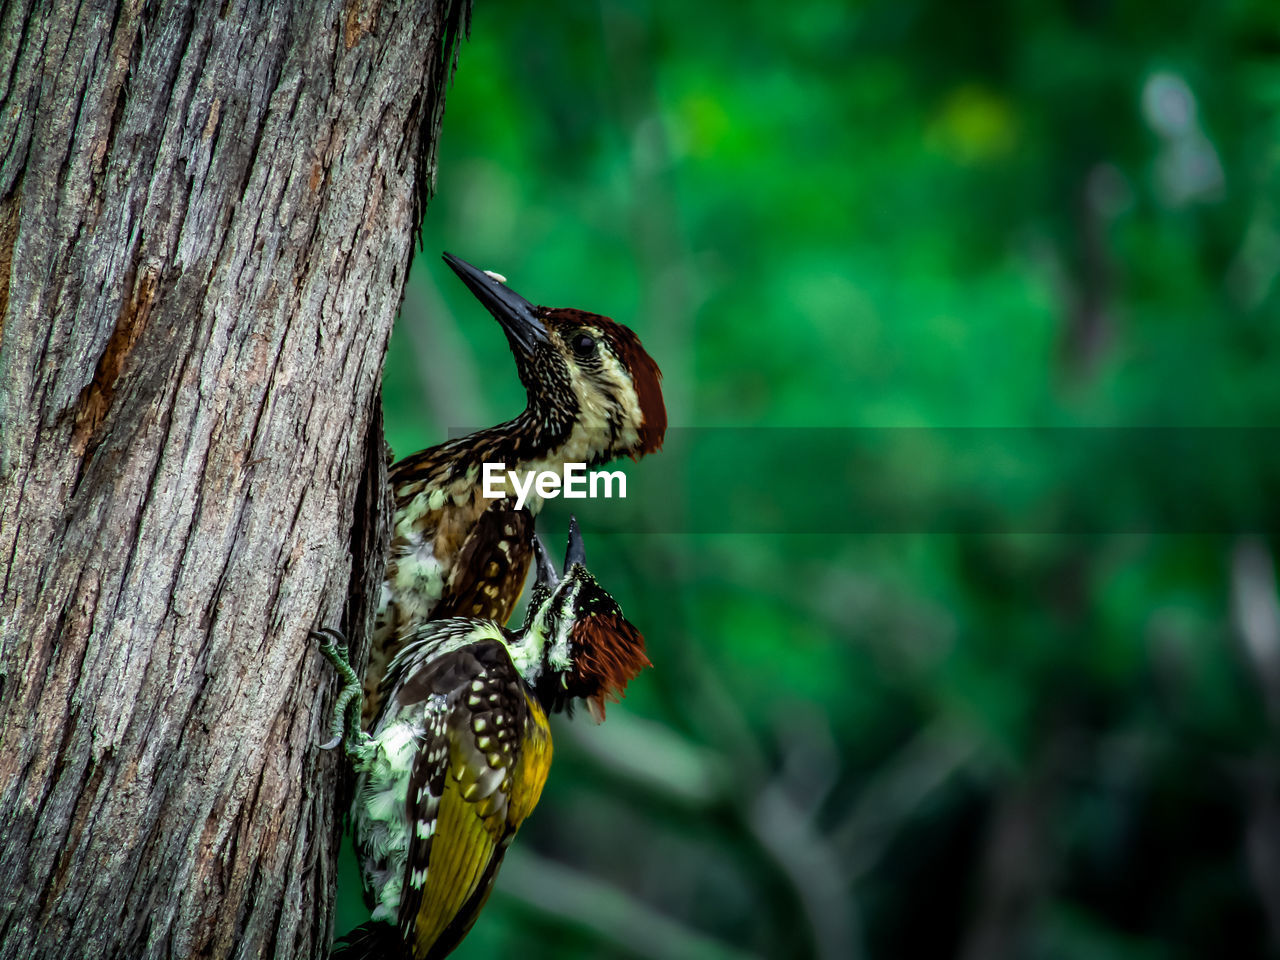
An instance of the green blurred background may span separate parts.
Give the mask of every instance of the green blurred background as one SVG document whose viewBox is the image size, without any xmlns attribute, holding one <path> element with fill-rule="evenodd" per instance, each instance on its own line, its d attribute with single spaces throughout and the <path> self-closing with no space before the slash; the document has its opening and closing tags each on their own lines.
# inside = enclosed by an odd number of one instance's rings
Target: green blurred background
<svg viewBox="0 0 1280 960">
<path fill-rule="evenodd" d="M 646 635 L 653 663 L 599 728 L 584 715 L 555 724 L 556 762 L 541 804 L 514 845 L 491 902 L 457 957 L 1183 958 L 1280 956 L 1280 618 L 1274 562 L 1277 486 L 1257 479 L 1276 435 L 1191 452 L 1184 467 L 1209 482 L 1223 513 L 1267 520 L 1174 534 L 1129 521 L 1184 479 L 1176 458 L 1115 496 L 1087 440 L 994 466 L 994 499 L 1036 505 L 1083 499 L 1092 519 L 1079 533 L 1060 515 L 1045 529 L 930 529 L 761 533 L 747 507 L 721 531 L 682 533 L 679 518 L 700 516 L 689 448 L 717 438 L 779 436 L 723 427 L 911 429 L 889 482 L 852 472 L 813 487 L 809 509 L 927 498 L 950 484 L 950 459 L 930 452 L 948 428 L 1105 427 L 1253 428 L 1279 425 L 1280 10 L 1269 0 L 1219 2 L 703 2 L 644 0 L 557 5 L 480 0 L 448 101 L 434 197 L 387 365 L 384 392 L 388 436 L 397 457 L 519 412 L 524 399 L 501 331 L 437 258 L 442 249 L 499 272 L 534 302 L 601 311 L 633 326 L 662 367 L 673 428 L 669 450 L 628 467 L 632 491 L 662 485 L 669 520 L 643 533 L 603 501 L 581 506 L 591 567 Z M 544 538 L 561 543 L 567 514 L 558 500 L 539 519 Z M 359 921 L 357 884 L 346 874 L 340 930 Z M 741 451 L 796 486 L 792 462 Z"/>
</svg>

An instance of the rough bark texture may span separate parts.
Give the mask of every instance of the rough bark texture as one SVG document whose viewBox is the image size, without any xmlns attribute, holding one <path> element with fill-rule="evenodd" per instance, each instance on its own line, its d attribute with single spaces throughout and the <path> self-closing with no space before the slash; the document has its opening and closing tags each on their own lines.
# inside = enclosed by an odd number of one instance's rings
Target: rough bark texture
<svg viewBox="0 0 1280 960">
<path fill-rule="evenodd" d="M 382 560 L 384 465 L 378 402 L 382 362 L 432 167 L 444 85 L 466 0 L 59 3 L 9 0 L 0 16 L 0 957 L 320 957 L 329 943 L 335 832 L 333 795 L 341 758 L 316 752 L 334 682 L 306 631 L 343 622 L 359 635 Z"/>
</svg>

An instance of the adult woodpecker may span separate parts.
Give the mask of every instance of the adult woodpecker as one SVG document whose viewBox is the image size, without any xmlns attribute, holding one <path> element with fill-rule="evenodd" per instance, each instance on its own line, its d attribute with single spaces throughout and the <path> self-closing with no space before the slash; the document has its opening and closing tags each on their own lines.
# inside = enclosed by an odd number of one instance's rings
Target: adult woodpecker
<svg viewBox="0 0 1280 960">
<path fill-rule="evenodd" d="M 322 636 L 322 650 L 346 680 L 332 720 L 337 745 L 347 718 L 346 743 L 359 777 L 352 812 L 356 851 L 373 919 L 348 934 L 334 949 L 333 958 L 435 960 L 451 952 L 470 929 L 487 898 L 508 845 L 539 799 L 551 763 L 552 747 L 547 715 L 585 700 L 593 716 L 602 721 L 606 699 L 619 699 L 629 681 L 648 663 L 641 634 L 625 618 L 619 606 L 585 568 L 581 536 L 572 524 L 562 580 L 535 537 L 538 573 L 525 623 L 516 633 L 491 620 L 464 618 L 436 619 L 417 628 L 390 665 L 383 682 L 385 701 L 370 733 L 361 732 L 353 705 L 361 684 L 347 662 L 340 635 Z"/>
<path fill-rule="evenodd" d="M 392 539 L 364 687 L 366 728 L 377 711 L 381 676 L 409 632 L 428 620 L 456 616 L 483 617 L 505 624 L 521 591 L 530 562 L 534 514 L 541 508 L 541 498 L 531 497 L 526 509 L 516 511 L 513 498 L 494 499 L 483 497 L 482 465 L 497 462 L 523 476 L 528 470 L 563 472 L 565 463 L 585 463 L 589 468 L 622 456 L 637 458 L 661 448 L 667 423 L 658 367 L 629 328 L 599 315 L 575 309 L 537 307 L 490 274 L 446 253 L 444 259 L 503 327 L 528 398 L 525 410 L 513 420 L 416 453 L 394 464 L 388 473 L 394 499 Z"/>
</svg>

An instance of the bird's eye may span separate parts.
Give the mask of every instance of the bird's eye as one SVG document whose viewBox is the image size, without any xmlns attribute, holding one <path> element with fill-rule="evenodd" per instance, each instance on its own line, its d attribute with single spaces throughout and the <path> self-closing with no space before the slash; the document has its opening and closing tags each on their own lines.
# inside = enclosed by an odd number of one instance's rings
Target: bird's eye
<svg viewBox="0 0 1280 960">
<path fill-rule="evenodd" d="M 596 339 L 585 333 L 579 333 L 572 338 L 570 342 L 571 349 L 577 358 L 582 359 L 587 359 L 594 355 L 596 351 Z"/>
</svg>

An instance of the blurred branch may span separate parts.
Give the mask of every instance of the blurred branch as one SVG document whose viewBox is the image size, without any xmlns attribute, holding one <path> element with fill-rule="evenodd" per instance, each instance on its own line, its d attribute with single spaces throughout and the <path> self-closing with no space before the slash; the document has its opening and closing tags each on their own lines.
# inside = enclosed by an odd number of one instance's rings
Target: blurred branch
<svg viewBox="0 0 1280 960">
<path fill-rule="evenodd" d="M 752 960 L 756 955 L 739 950 L 688 928 L 600 880 L 539 856 L 515 848 L 507 855 L 496 893 L 517 899 L 540 912 L 555 917 L 568 925 L 585 929 L 629 955 L 666 960 Z"/>
<path fill-rule="evenodd" d="M 1231 563 L 1232 596 L 1234 620 L 1247 656 L 1247 663 L 1255 676 L 1265 701 L 1267 712 L 1273 727 L 1280 729 L 1280 601 L 1277 597 L 1274 560 L 1266 544 L 1257 537 L 1245 537 L 1237 541 L 1232 552 Z"/>
<path fill-rule="evenodd" d="M 738 774 L 727 800 L 745 810 L 745 824 L 791 885 L 810 923 L 812 939 L 819 957 L 854 958 L 863 956 L 856 920 L 857 910 L 847 877 L 814 822 L 813 814 L 802 811 L 791 798 L 790 790 L 803 790 L 808 784 L 791 782 L 787 770 L 795 765 L 796 742 L 780 744 L 783 754 L 782 772 L 776 777 L 766 780 L 767 762 L 746 718 L 740 701 L 731 695 L 718 675 L 702 664 L 703 669 L 691 671 L 701 687 L 696 702 L 702 703 L 717 730 L 734 732 L 725 742 L 739 749 L 728 757 L 728 769 Z"/>
<path fill-rule="evenodd" d="M 1022 776 L 1010 783 L 998 798 L 989 828 L 976 896 L 975 918 L 959 953 L 961 960 L 1005 960 L 1025 955 L 1025 941 L 1031 918 L 1049 883 L 1053 859 L 1050 827 L 1075 738 L 1068 718 L 1060 718 L 1030 767 Z"/>
<path fill-rule="evenodd" d="M 1231 577 L 1234 620 L 1244 648 L 1247 663 L 1256 677 L 1273 731 L 1280 730 L 1280 600 L 1277 596 L 1274 558 L 1269 548 L 1259 537 L 1246 537 L 1236 541 L 1231 558 Z M 1245 852 L 1251 879 L 1267 920 L 1273 944 L 1280 949 L 1280 794 L 1274 750 L 1264 749 L 1246 772 L 1247 823 L 1245 830 Z"/>
<path fill-rule="evenodd" d="M 701 647 L 687 646 L 680 672 L 688 689 L 681 702 L 698 704 L 699 710 L 689 718 L 719 749 L 699 745 L 666 728 L 618 710 L 607 725 L 587 730 L 567 724 L 565 732 L 589 758 L 633 789 L 645 791 L 665 802 L 711 811 L 720 805 L 742 811 L 742 825 L 792 889 L 810 929 L 817 957 L 859 957 L 865 953 L 853 883 L 872 871 L 895 836 L 937 789 L 978 755 L 978 742 L 940 721 L 924 730 L 881 768 L 882 772 L 868 783 L 852 812 L 831 831 L 824 831 L 817 820 L 840 773 L 841 758 L 824 716 L 794 704 L 784 712 L 777 730 L 777 763 L 744 714 L 743 705 L 706 661 Z"/>
<path fill-rule="evenodd" d="M 814 819 L 827 802 L 841 774 L 841 756 L 827 716 L 818 705 L 805 700 L 783 705 L 775 726 L 775 737 L 782 751 L 780 772 L 774 777 L 774 783 L 788 786 L 788 793 L 798 810 L 807 819 Z"/>
<path fill-rule="evenodd" d="M 1094 372 L 1105 350 L 1116 336 L 1112 302 L 1116 271 L 1107 234 L 1110 224 L 1109 198 L 1115 191 L 1114 183 L 1122 177 L 1112 164 L 1096 163 L 1087 168 L 1075 193 L 1072 205 L 1076 250 L 1067 292 L 1068 310 L 1062 345 L 1064 365 L 1071 380 L 1084 380 Z"/>
<path fill-rule="evenodd" d="M 1250 875 L 1266 918 L 1273 946 L 1280 950 L 1280 797 L 1274 765 L 1269 760 L 1257 763 L 1249 778 L 1248 791 L 1248 812 L 1245 833 L 1245 851 Z"/>
<path fill-rule="evenodd" d="M 961 735 L 948 724 L 935 722 L 920 732 L 894 756 L 881 765 L 880 772 L 869 781 L 849 813 L 832 832 L 832 842 L 840 852 L 850 876 L 855 881 L 864 877 L 873 869 L 901 828 L 949 779 L 974 760 L 978 753 L 978 741 Z"/>
<path fill-rule="evenodd" d="M 849 876 L 837 851 L 816 825 L 816 813 L 837 776 L 839 759 L 829 729 L 813 729 L 825 719 L 815 714 L 810 723 L 793 725 L 779 734 L 783 758 L 780 772 L 762 785 L 756 772 L 762 762 L 752 740 L 752 762 L 740 764 L 730 757 L 688 742 L 670 730 L 631 717 L 602 736 L 603 726 L 586 737 L 577 732 L 569 735 L 606 769 L 665 799 L 708 806 L 720 804 L 743 810 L 743 824 L 790 884 L 808 920 L 816 955 L 831 960 L 853 960 L 864 955 Z M 710 692 L 707 701 L 719 701 L 721 711 L 735 710 L 723 697 Z M 729 728 L 746 729 L 741 714 L 724 722 Z M 710 688 L 718 682 L 708 679 Z"/>
<path fill-rule="evenodd" d="M 811 926 L 817 956 L 834 960 L 852 960 L 864 956 L 857 908 L 850 891 L 848 875 L 832 846 L 816 827 L 811 813 L 801 808 L 789 793 L 797 786 L 784 773 L 757 793 L 748 811 L 748 822 L 762 847 L 768 851 L 789 880 L 799 899 Z"/>
<path fill-rule="evenodd" d="M 705 808 L 721 802 L 728 792 L 726 785 L 730 777 L 724 757 L 678 736 L 668 727 L 619 710 L 610 715 L 609 723 L 590 728 L 583 724 L 567 724 L 556 735 L 568 738 L 587 756 L 612 774 L 624 779 L 632 786 L 667 800 L 692 807 Z"/>
</svg>

